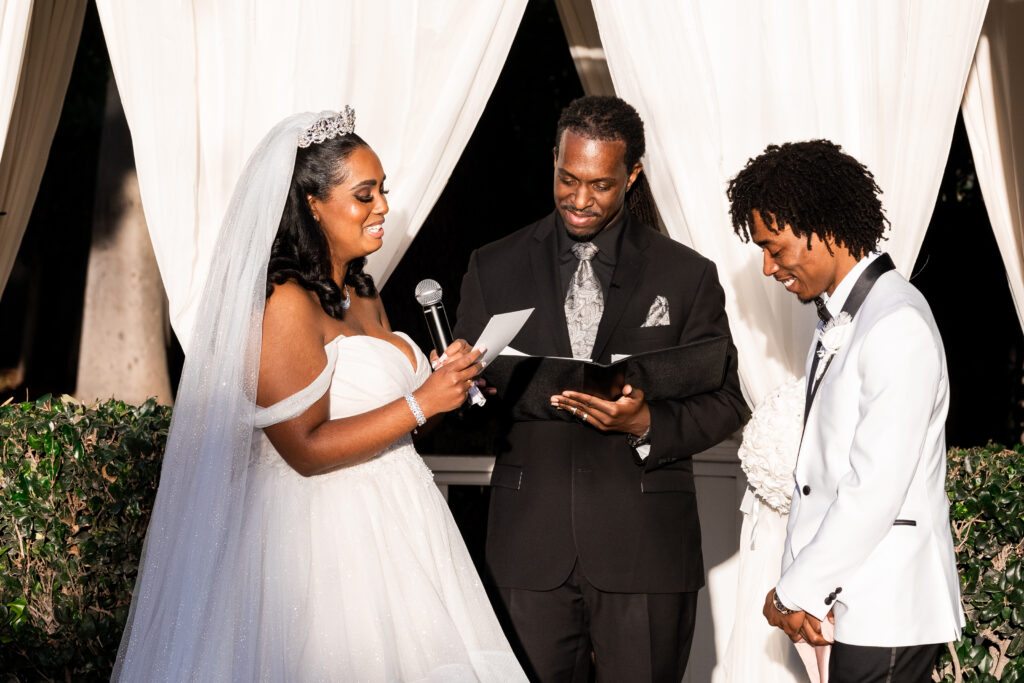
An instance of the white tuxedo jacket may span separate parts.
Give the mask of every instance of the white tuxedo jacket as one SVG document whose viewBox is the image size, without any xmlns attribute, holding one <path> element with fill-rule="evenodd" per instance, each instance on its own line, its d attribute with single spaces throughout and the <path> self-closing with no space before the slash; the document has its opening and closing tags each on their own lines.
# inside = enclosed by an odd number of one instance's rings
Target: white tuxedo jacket
<svg viewBox="0 0 1024 683">
<path fill-rule="evenodd" d="M 834 609 L 836 641 L 852 645 L 893 647 L 957 641 L 963 622 L 945 486 L 946 457 L 944 426 L 948 405 L 948 378 L 942 341 L 926 299 L 896 271 L 888 271 L 877 280 L 854 319 L 851 330 L 825 374 L 809 412 L 795 472 L 796 488 L 792 500 L 778 591 L 780 599 L 821 619 Z M 816 336 L 807 359 L 808 377 L 817 341 Z"/>
</svg>

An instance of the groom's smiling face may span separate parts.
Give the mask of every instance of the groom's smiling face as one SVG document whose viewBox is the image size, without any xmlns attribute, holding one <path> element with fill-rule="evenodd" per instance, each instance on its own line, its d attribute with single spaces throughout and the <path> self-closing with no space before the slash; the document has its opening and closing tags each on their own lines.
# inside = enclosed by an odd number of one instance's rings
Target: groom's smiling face
<svg viewBox="0 0 1024 683">
<path fill-rule="evenodd" d="M 770 226 L 756 209 L 753 215 L 751 238 L 763 251 L 763 274 L 774 278 L 803 302 L 808 303 L 824 292 L 832 294 L 845 273 L 846 259 L 841 258 L 849 253 L 843 248 L 833 245 L 831 254 L 827 244 L 815 234 L 796 236 L 788 225 L 778 226 L 769 212 L 765 214 L 774 225 Z"/>
</svg>

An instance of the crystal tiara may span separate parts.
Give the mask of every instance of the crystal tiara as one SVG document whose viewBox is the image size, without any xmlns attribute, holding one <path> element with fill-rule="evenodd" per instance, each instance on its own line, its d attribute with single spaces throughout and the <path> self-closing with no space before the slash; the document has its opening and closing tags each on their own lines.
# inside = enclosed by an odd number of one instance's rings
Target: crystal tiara
<svg viewBox="0 0 1024 683">
<path fill-rule="evenodd" d="M 341 135 L 353 133 L 355 128 L 355 111 L 347 104 L 340 113 L 322 116 L 312 125 L 301 133 L 298 140 L 298 147 L 307 148 L 314 143 L 318 144 Z"/>
</svg>

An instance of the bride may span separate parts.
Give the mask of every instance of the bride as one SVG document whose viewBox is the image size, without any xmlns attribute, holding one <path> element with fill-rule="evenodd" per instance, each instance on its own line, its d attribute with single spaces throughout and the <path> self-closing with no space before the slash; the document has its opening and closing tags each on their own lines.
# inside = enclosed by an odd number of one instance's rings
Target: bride
<svg viewBox="0 0 1024 683">
<path fill-rule="evenodd" d="M 464 341 L 454 342 L 435 371 L 409 337 L 392 331 L 371 277 L 362 271 L 366 255 L 381 247 L 388 204 L 380 160 L 354 130 L 354 114 L 348 106 L 343 113 L 299 114 L 279 123 L 257 147 L 240 178 L 223 223 L 183 375 L 140 571 L 113 678 L 129 681 L 526 681 L 498 624 L 454 521 L 409 437 L 430 418 L 460 406 L 481 366 Z"/>
</svg>

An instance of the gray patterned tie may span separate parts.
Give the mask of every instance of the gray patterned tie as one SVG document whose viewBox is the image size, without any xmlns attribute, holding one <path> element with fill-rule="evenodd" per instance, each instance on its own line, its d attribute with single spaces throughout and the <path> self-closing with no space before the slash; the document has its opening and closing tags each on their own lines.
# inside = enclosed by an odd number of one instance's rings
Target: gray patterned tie
<svg viewBox="0 0 1024 683">
<path fill-rule="evenodd" d="M 573 356 L 577 358 L 589 358 L 593 348 L 604 305 L 603 296 L 600 284 L 594 272 L 591 261 L 599 250 L 597 246 L 589 242 L 583 242 L 572 245 L 572 252 L 579 260 L 579 265 L 572 278 L 566 298 L 564 307 Z"/>
</svg>

